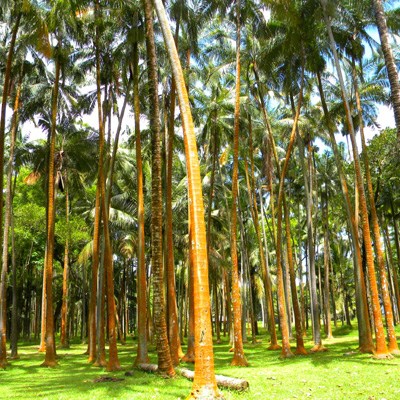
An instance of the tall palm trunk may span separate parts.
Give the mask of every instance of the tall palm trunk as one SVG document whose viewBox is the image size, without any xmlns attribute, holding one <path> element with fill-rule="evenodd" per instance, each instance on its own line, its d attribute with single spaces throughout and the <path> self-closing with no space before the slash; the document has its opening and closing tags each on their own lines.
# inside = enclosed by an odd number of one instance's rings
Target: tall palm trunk
<svg viewBox="0 0 400 400">
<path fill-rule="evenodd" d="M 262 111 L 263 118 L 266 126 L 268 136 L 267 137 L 267 143 L 272 147 L 278 176 L 281 174 L 279 161 L 270 123 L 263 99 L 263 94 L 261 88 L 261 84 L 256 64 L 254 64 L 254 75 L 257 83 L 258 91 L 258 95 L 257 99 Z M 268 267 L 266 269 L 267 276 L 264 284 L 266 293 L 267 306 L 268 312 L 268 322 L 271 339 L 271 344 L 269 349 L 278 349 L 279 347 L 277 340 L 275 324 L 275 317 L 273 305 L 272 294 L 271 280 Z M 274 208 L 274 200 L 272 177 L 272 171 L 267 171 L 268 176 L 267 177 L 270 193 L 272 213 L 273 234 L 273 238 L 276 247 L 275 211 Z M 266 261 L 267 263 L 267 256 Z"/>
<path fill-rule="evenodd" d="M 9 93 L 9 88 L 10 84 L 12 60 L 14 55 L 14 50 L 22 13 L 18 12 L 16 20 L 13 27 L 10 45 L 6 63 L 6 68 L 4 76 L 2 100 L 0 120 L 0 188 L 3 188 L 4 176 L 4 151 L 5 133 L 6 111 L 7 101 Z M 0 368 L 4 368 L 7 363 L 6 344 L 6 294 L 7 266 L 4 266 L 4 258 L 3 253 L 7 253 L 8 249 L 4 246 L 0 248 L 0 254 L 3 261 L 0 282 L 0 333 L 1 337 L 0 342 Z M 2 224 L 3 196 L 0 196 L 0 242 L 2 242 Z"/>
<path fill-rule="evenodd" d="M 240 114 L 240 75 L 241 71 L 240 50 L 240 1 L 237 0 L 236 11 L 236 73 L 235 96 L 234 124 L 233 141 L 233 161 L 232 184 L 232 198 L 231 215 L 230 238 L 230 244 L 232 267 L 232 298 L 233 312 L 234 356 L 231 365 L 244 366 L 248 365 L 243 349 L 242 332 L 242 311 L 241 298 L 239 284 L 238 258 L 237 251 L 237 225 L 238 191 L 238 168 L 239 146 Z"/>
<path fill-rule="evenodd" d="M 11 127 L 10 140 L 9 159 L 7 167 L 6 209 L 4 215 L 4 230 L 3 243 L 2 266 L 2 281 L 0 290 L 3 298 L 2 305 L 2 321 L 6 321 L 6 276 L 8 268 L 8 255 L 9 237 L 13 208 L 12 204 L 14 195 L 12 185 L 14 168 L 13 170 L 15 143 L 18 123 L 19 103 L 22 84 L 23 72 L 21 68 L 15 100 Z M 4 324 L 2 331 L 0 355 L 6 354 L 6 324 Z M 16 286 L 16 272 L 14 269 L 15 264 L 13 261 L 13 317 L 16 317 L 16 304 L 14 303 L 16 291 L 15 284 Z M 12 357 L 17 358 L 16 342 L 12 348 Z M 4 360 L 1 356 L 0 361 L 0 366 L 3 362 L 7 363 L 6 359 Z M 11 335 L 15 334 L 15 327 L 11 331 Z M 5 275 L 3 278 L 3 270 Z"/>
<path fill-rule="evenodd" d="M 69 293 L 68 289 L 69 271 L 69 210 L 69 199 L 68 180 L 68 176 L 66 171 L 64 180 L 65 188 L 65 201 L 66 221 L 67 237 L 65 242 L 64 255 L 63 283 L 62 288 L 62 299 L 61 322 L 61 336 L 60 338 L 62 348 L 69 348 L 68 327 L 68 299 Z"/>
<path fill-rule="evenodd" d="M 255 183 L 254 164 L 253 153 L 252 130 L 252 126 L 250 116 L 249 117 L 249 146 L 251 169 L 251 177 L 252 185 L 250 185 L 247 175 L 247 164 L 245 169 L 248 186 L 248 190 L 251 214 L 256 233 L 257 240 L 260 257 L 261 269 L 262 277 L 266 294 L 267 304 L 272 304 L 272 292 L 269 273 L 268 272 L 266 255 L 262 243 L 262 238 L 260 230 L 257 202 L 255 192 Z M 268 312 L 269 319 L 268 324 L 274 327 L 270 326 L 271 340 L 271 344 L 268 349 L 271 350 L 276 350 L 281 348 L 277 342 L 275 326 L 275 321 L 269 316 L 274 316 L 270 309 Z"/>
<path fill-rule="evenodd" d="M 105 152 L 104 148 L 105 140 L 104 128 L 102 111 L 101 94 L 100 59 L 99 36 L 99 30 L 97 26 L 95 35 L 96 71 L 97 101 L 99 129 L 99 154 L 98 177 L 98 184 L 100 187 L 100 200 L 101 214 L 103 222 L 104 260 L 104 270 L 106 282 L 107 304 L 108 340 L 109 340 L 109 360 L 107 364 L 107 370 L 112 371 L 117 370 L 121 368 L 118 360 L 117 341 L 115 315 L 114 283 L 113 270 L 112 250 L 111 246 L 108 222 L 108 205 L 106 189 L 105 174 L 104 168 L 105 162 Z M 99 19 L 99 1 L 95 2 L 95 14 Z"/>
<path fill-rule="evenodd" d="M 360 350 L 362 352 L 371 353 L 374 349 L 368 311 L 367 296 L 364 275 L 358 230 L 356 226 L 355 214 L 350 200 L 346 178 L 343 172 L 341 156 L 337 145 L 332 124 L 323 89 L 320 73 L 317 73 L 318 87 L 319 93 L 328 131 L 337 169 L 339 174 L 346 212 L 349 227 L 353 245 L 354 269 L 355 280 L 356 302 Z M 336 313 L 333 317 L 336 318 Z"/>
<path fill-rule="evenodd" d="M 325 317 L 325 332 L 328 340 L 333 338 L 332 332 L 331 321 L 330 302 L 329 298 L 330 292 L 330 250 L 328 217 L 329 213 L 328 206 L 329 206 L 328 199 L 328 187 L 326 182 L 325 185 L 325 191 L 323 195 L 324 199 L 323 210 L 323 220 L 324 248 L 324 295 Z"/>
<path fill-rule="evenodd" d="M 393 313 L 389 284 L 386 272 L 384 251 L 382 247 L 381 235 L 375 201 L 370 169 L 368 153 L 364 132 L 361 102 L 358 87 L 358 83 L 353 61 L 353 81 L 356 100 L 357 110 L 359 114 L 360 132 L 363 155 L 365 175 L 371 215 L 371 222 L 374 240 L 374 247 L 377 260 L 379 274 L 385 315 L 388 334 L 388 350 L 393 354 L 400 354 L 400 351 L 397 344 L 396 334 L 394 326 Z"/>
<path fill-rule="evenodd" d="M 293 354 L 290 349 L 289 336 L 284 289 L 282 262 L 282 209 L 284 193 L 284 182 L 288 167 L 291 154 L 296 136 L 297 126 L 300 114 L 303 93 L 304 75 L 304 70 L 303 68 L 298 103 L 292 130 L 287 149 L 283 168 L 281 172 L 279 186 L 277 208 L 277 232 L 276 251 L 277 269 L 279 313 L 282 335 L 282 349 L 281 358 L 293 357 Z"/>
<path fill-rule="evenodd" d="M 55 212 L 55 155 L 56 133 L 56 124 L 58 103 L 59 83 L 61 67 L 60 61 L 56 58 L 55 67 L 55 78 L 52 99 L 51 122 L 51 127 L 49 148 L 48 161 L 48 189 L 47 212 L 47 233 L 45 261 L 45 286 L 46 298 L 45 302 L 46 314 L 46 324 L 45 335 L 46 349 L 45 360 L 43 366 L 53 367 L 57 365 L 54 335 L 54 320 L 53 311 L 52 288 L 53 268 L 54 246 Z"/>
<path fill-rule="evenodd" d="M 342 95 L 345 107 L 346 117 L 347 122 L 353 149 L 353 153 L 355 172 L 357 177 L 356 182 L 359 194 L 359 199 L 362 222 L 362 227 L 365 250 L 365 255 L 368 275 L 371 293 L 371 298 L 374 322 L 374 326 L 376 339 L 376 348 L 375 357 L 384 358 L 389 355 L 385 340 L 385 336 L 380 307 L 378 289 L 375 272 L 368 214 L 366 199 L 358 152 L 349 104 L 338 56 L 329 18 L 326 13 L 326 0 L 320 0 L 323 6 L 325 22 L 327 27 L 330 43 L 341 88 Z"/>
<path fill-rule="evenodd" d="M 145 238 L 144 223 L 145 225 L 144 210 L 143 179 L 140 122 L 140 109 L 139 86 L 139 65 L 138 43 L 135 41 L 133 51 L 134 51 L 133 70 L 133 92 L 134 110 L 136 154 L 137 178 L 138 225 L 138 245 L 137 254 L 138 260 L 137 293 L 137 315 L 138 324 L 137 328 L 138 334 L 138 343 L 137 354 L 135 364 L 146 363 L 149 361 L 148 355 L 147 338 L 147 283 L 145 257 Z"/>
<path fill-rule="evenodd" d="M 151 218 L 152 258 L 154 297 L 154 318 L 156 334 L 158 359 L 158 368 L 161 373 L 172 377 L 175 373 L 172 363 L 168 340 L 165 307 L 166 306 L 164 288 L 164 275 L 162 245 L 162 193 L 161 170 L 161 142 L 158 99 L 158 94 L 157 87 L 158 83 L 156 50 L 155 47 L 153 25 L 153 13 L 151 0 L 144 0 L 145 9 L 146 31 L 146 39 L 148 74 L 149 84 L 150 112 L 150 123 L 152 134 L 152 185 Z"/>
<path fill-rule="evenodd" d="M 212 345 L 209 285 L 208 276 L 208 260 L 206 250 L 206 234 L 200 172 L 195 134 L 188 96 L 181 66 L 162 0 L 153 0 L 163 34 L 177 88 L 178 101 L 180 108 L 183 128 L 188 180 L 189 202 L 190 206 L 189 210 L 191 225 L 190 229 L 192 233 L 190 239 L 190 244 L 193 260 L 192 265 L 194 270 L 193 281 L 194 297 L 196 301 L 194 307 L 195 329 L 195 372 L 192 391 L 187 399 L 204 398 L 212 399 L 221 398 L 216 383 Z"/>
<path fill-rule="evenodd" d="M 167 160 L 166 171 L 166 249 L 167 293 L 168 336 L 172 361 L 173 365 L 178 365 L 180 359 L 184 356 L 181 346 L 179 334 L 178 315 L 176 295 L 175 265 L 174 258 L 173 230 L 172 199 L 173 152 L 174 130 L 176 96 L 175 91 L 175 81 L 172 77 L 170 96 L 170 106 L 167 133 L 166 156 Z M 175 36 L 177 39 L 177 31 Z"/>
<path fill-rule="evenodd" d="M 92 273 L 91 292 L 89 306 L 89 329 L 88 352 L 89 355 L 88 362 L 95 362 L 97 352 L 96 343 L 96 314 L 97 292 L 99 262 L 100 240 L 100 187 L 98 184 L 96 190 L 94 226 L 93 237 L 92 266 Z"/>
<path fill-rule="evenodd" d="M 391 48 L 388 29 L 382 0 L 371 0 L 374 8 L 376 21 L 381 42 L 381 46 L 384 57 L 391 90 L 391 100 L 394 112 L 399 147 L 400 145 L 400 88 L 399 77 L 394 56 Z"/>
<path fill-rule="evenodd" d="M 302 137 L 298 137 L 299 150 L 303 171 L 305 193 L 306 207 L 307 229 L 308 262 L 310 277 L 310 290 L 311 310 L 313 334 L 314 346 L 310 351 L 315 351 L 324 350 L 321 337 L 320 318 L 320 309 L 318 301 L 315 262 L 315 245 L 313 221 L 313 202 L 312 185 L 313 181 L 310 157 L 311 152 L 309 150 L 307 159 L 304 154 L 304 145 Z M 307 147 L 311 147 L 309 143 Z"/>
</svg>

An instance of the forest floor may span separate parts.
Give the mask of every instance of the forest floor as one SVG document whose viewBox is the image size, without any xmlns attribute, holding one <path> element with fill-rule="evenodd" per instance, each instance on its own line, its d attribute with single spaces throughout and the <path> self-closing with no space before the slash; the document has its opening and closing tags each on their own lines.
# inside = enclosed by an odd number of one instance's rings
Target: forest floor
<svg viewBox="0 0 400 400">
<path fill-rule="evenodd" d="M 357 353 L 357 328 L 342 327 L 333 331 L 334 339 L 322 341 L 329 351 L 283 360 L 279 359 L 280 351 L 266 351 L 268 341 L 265 335 L 257 336 L 258 344 L 245 344 L 245 353 L 250 365 L 246 368 L 230 367 L 231 356 L 227 339 L 215 347 L 216 374 L 246 379 L 250 385 L 250 389 L 242 393 L 226 390 L 222 390 L 226 400 L 304 399 L 338 399 L 391 400 L 400 399 L 400 357 L 389 360 L 375 360 L 369 355 Z M 132 368 L 136 351 L 135 343 L 130 339 L 127 344 L 119 347 L 119 357 L 123 370 L 113 374 L 87 364 L 87 356 L 83 355 L 87 346 L 73 342 L 69 350 L 57 349 L 59 366 L 53 369 L 40 367 L 45 355 L 37 352 L 37 345 L 25 343 L 19 345 L 20 359 L 11 361 L 6 370 L 0 371 L 0 399 L 80 399 L 128 399 L 143 400 L 157 399 L 168 400 L 185 399 L 191 389 L 191 382 L 182 377 L 171 379 L 164 379 L 154 374 L 139 371 Z M 306 349 L 312 348 L 312 342 L 306 338 Z M 151 361 L 156 362 L 155 351 L 152 347 Z M 134 371 L 132 376 L 125 376 L 126 371 Z M 95 382 L 101 377 L 105 381 Z M 117 379 L 107 381 L 108 377 Z"/>
</svg>

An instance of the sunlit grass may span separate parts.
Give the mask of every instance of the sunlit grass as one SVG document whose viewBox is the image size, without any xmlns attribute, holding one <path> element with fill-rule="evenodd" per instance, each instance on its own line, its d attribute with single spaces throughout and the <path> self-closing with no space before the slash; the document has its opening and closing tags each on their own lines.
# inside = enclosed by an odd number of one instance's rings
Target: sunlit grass
<svg viewBox="0 0 400 400">
<path fill-rule="evenodd" d="M 357 353 L 357 330 L 345 327 L 334 330 L 334 340 L 323 340 L 329 351 L 283 360 L 279 358 L 280 351 L 267 351 L 268 339 L 265 334 L 259 335 L 257 345 L 245 344 L 245 352 L 250 364 L 249 368 L 239 368 L 229 366 L 233 354 L 228 352 L 230 347 L 227 338 L 220 344 L 215 346 L 216 373 L 246 379 L 250 384 L 250 390 L 244 393 L 223 390 L 226 399 L 343 399 L 394 399 L 400 399 L 400 357 L 389 360 L 376 360 L 367 355 Z M 45 355 L 37 353 L 37 344 L 20 344 L 19 351 L 20 359 L 11 361 L 6 370 L 0 372 L 0 399 L 126 399 L 184 399 L 190 392 L 191 382 L 181 377 L 173 379 L 164 379 L 156 375 L 132 369 L 136 347 L 132 339 L 127 344 L 118 348 L 122 370 L 113 374 L 87 364 L 86 345 L 74 343 L 69 350 L 58 349 L 59 367 L 52 369 L 40 367 Z M 113 376 L 124 380 L 114 382 L 93 382 L 101 376 Z M 310 338 L 306 338 L 306 348 L 310 349 L 312 345 Z M 125 376 L 125 371 L 133 371 L 133 376 Z M 152 362 L 156 359 L 153 347 Z"/>
</svg>

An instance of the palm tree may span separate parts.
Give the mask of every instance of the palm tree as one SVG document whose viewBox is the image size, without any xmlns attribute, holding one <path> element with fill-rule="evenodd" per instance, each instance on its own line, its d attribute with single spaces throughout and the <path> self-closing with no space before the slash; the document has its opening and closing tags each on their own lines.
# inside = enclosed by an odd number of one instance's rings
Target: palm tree
<svg viewBox="0 0 400 400">
<path fill-rule="evenodd" d="M 177 88 L 178 101 L 180 106 L 182 123 L 184 132 L 185 150 L 187 166 L 189 200 L 190 204 L 189 210 L 191 225 L 191 240 L 190 245 L 192 256 L 194 298 L 196 299 L 194 310 L 195 326 L 195 373 L 192 391 L 188 398 L 192 399 L 206 397 L 210 399 L 221 398 L 217 388 L 214 369 L 214 360 L 212 346 L 209 287 L 208 278 L 208 258 L 206 252 L 206 235 L 203 202 L 202 198 L 200 173 L 194 129 L 186 87 L 180 62 L 163 4 L 161 0 L 153 0 L 162 31 Z"/>
<path fill-rule="evenodd" d="M 234 347 L 234 356 L 231 364 L 239 366 L 247 366 L 248 364 L 243 351 L 242 332 L 242 309 L 239 285 L 239 278 L 237 252 L 237 207 L 238 185 L 238 167 L 239 145 L 240 115 L 240 73 L 241 69 L 240 54 L 240 30 L 241 26 L 240 17 L 240 0 L 237 0 L 236 5 L 236 71 L 235 94 L 234 129 L 233 140 L 233 161 L 232 184 L 231 230 L 231 236 L 230 243 L 232 266 L 232 293 L 233 313 Z"/>
<path fill-rule="evenodd" d="M 171 376 L 175 375 L 174 369 L 172 363 L 168 340 L 165 311 L 164 276 L 162 244 L 162 194 L 161 171 L 161 142 L 157 85 L 158 83 L 156 50 L 155 48 L 153 24 L 152 7 L 150 0 L 144 0 L 146 32 L 146 41 L 150 105 L 151 109 L 150 116 L 150 123 L 152 134 L 152 199 L 151 204 L 152 218 L 151 227 L 152 249 L 152 261 L 154 296 L 154 315 L 156 334 L 159 372 L 167 376 Z"/>
<path fill-rule="evenodd" d="M 349 107 L 348 98 L 345 87 L 339 60 L 336 49 L 336 44 L 332 32 L 330 18 L 327 11 L 327 0 L 321 0 L 325 23 L 328 32 L 331 50 L 333 55 L 336 69 L 339 80 L 345 107 L 346 119 L 352 144 L 354 164 L 356 175 L 356 182 L 359 195 L 360 209 L 362 221 L 362 229 L 365 248 L 365 252 L 368 275 L 370 285 L 372 306 L 375 329 L 376 341 L 376 351 L 374 356 L 380 358 L 387 358 L 389 354 L 386 344 L 381 312 L 380 308 L 378 290 L 376 279 L 371 240 L 370 233 L 370 227 L 365 193 L 363 179 L 361 175 L 361 170 L 354 129 Z"/>
<path fill-rule="evenodd" d="M 8 52 L 3 87 L 0 121 L 0 187 L 3 187 L 4 177 L 4 147 L 5 135 L 6 113 L 9 86 L 11 77 L 11 69 L 17 35 L 22 15 L 20 11 L 17 14 L 13 27 L 11 39 Z M 0 282 L 0 352 L 0 367 L 3 368 L 7 364 L 6 345 L 6 287 L 7 265 L 4 265 L 4 260 L 2 256 L 3 261 Z M 1 228 L 2 224 L 2 213 L 0 213 L 0 240 L 2 243 L 2 237 L 3 233 Z M 0 210 L 3 210 L 3 196 L 0 196 Z M 0 254 L 7 252 L 7 247 L 2 247 L 0 250 Z"/>
<path fill-rule="evenodd" d="M 397 128 L 398 143 L 400 144 L 400 88 L 398 72 L 389 39 L 389 34 L 382 0 L 372 0 L 373 7 L 375 12 L 376 23 L 378 28 L 381 43 L 382 51 L 384 55 L 386 67 L 391 89 L 391 99 L 394 112 L 396 126 Z"/>
</svg>

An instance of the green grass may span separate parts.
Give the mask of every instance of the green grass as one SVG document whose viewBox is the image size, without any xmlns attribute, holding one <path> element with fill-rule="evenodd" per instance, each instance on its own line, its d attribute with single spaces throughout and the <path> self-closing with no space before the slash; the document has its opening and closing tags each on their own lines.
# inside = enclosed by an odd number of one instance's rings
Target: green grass
<svg viewBox="0 0 400 400">
<path fill-rule="evenodd" d="M 250 364 L 248 368 L 231 367 L 229 364 L 232 357 L 227 341 L 215 347 L 216 373 L 246 379 L 250 384 L 250 390 L 242 393 L 224 390 L 225 399 L 325 399 L 329 400 L 340 399 L 391 400 L 400 399 L 400 357 L 389 360 L 375 360 L 369 355 L 364 355 L 354 352 L 357 347 L 357 330 L 344 327 L 333 332 L 336 339 L 323 341 L 329 351 L 285 360 L 279 359 L 279 351 L 267 351 L 267 338 L 262 335 L 258 337 L 260 342 L 255 345 L 245 344 L 245 352 Z M 115 399 L 166 399 L 185 399 L 191 389 L 191 382 L 184 378 L 164 379 L 156 375 L 134 370 L 133 376 L 125 376 L 125 372 L 132 369 L 135 352 L 135 347 L 132 340 L 126 346 L 119 346 L 119 354 L 123 372 L 110 373 L 87 364 L 84 345 L 73 344 L 69 350 L 58 349 L 59 367 L 52 369 L 40 367 L 45 355 L 37 353 L 37 344 L 21 344 L 19 348 L 20 359 L 11 361 L 6 370 L 0 371 L 0 399 Z M 110 376 L 123 379 L 122 381 L 94 383 L 95 379 L 102 376 Z M 306 349 L 312 348 L 312 342 L 306 339 Z M 152 363 L 156 360 L 152 352 Z"/>
</svg>

